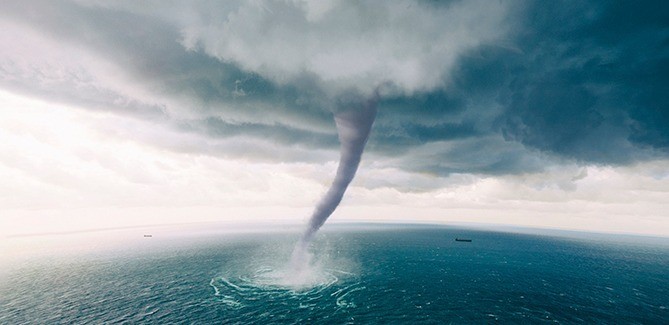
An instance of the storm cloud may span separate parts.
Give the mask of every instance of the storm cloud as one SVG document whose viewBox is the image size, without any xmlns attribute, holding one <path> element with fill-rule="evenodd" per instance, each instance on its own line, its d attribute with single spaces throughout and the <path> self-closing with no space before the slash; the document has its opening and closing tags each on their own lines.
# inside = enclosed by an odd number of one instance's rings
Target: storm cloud
<svg viewBox="0 0 669 325">
<path fill-rule="evenodd" d="M 281 161 L 312 161 L 332 157 L 309 155 L 310 150 L 338 150 L 337 132 L 332 117 L 337 96 L 351 92 L 366 95 L 381 83 L 387 83 L 378 102 L 378 116 L 368 144 L 368 157 L 382 167 L 446 177 L 453 174 L 507 175 L 540 172 L 555 164 L 628 165 L 668 157 L 669 142 L 669 5 L 657 0 L 642 3 L 578 1 L 535 2 L 530 1 L 366 2 L 327 1 L 227 2 L 203 1 L 174 6 L 159 2 L 37 1 L 7 1 L 0 5 L 0 87 L 19 93 L 162 124 L 180 133 L 212 140 L 188 144 L 188 148 L 169 139 L 147 139 L 155 146 L 210 155 Z M 252 157 L 239 148 L 212 145 L 216 140 L 232 140 L 256 143 Z"/>
</svg>

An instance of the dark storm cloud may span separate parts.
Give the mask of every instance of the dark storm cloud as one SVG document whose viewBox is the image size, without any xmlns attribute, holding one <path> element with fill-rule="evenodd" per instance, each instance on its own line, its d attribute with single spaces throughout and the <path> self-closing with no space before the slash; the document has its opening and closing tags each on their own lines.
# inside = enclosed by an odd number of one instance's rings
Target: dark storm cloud
<svg viewBox="0 0 669 325">
<path fill-rule="evenodd" d="M 422 169 L 443 173 L 468 171 L 488 173 L 514 173 L 536 170 L 542 160 L 535 154 L 541 151 L 558 159 L 570 159 L 586 163 L 609 164 L 627 164 L 642 160 L 667 156 L 669 147 L 669 5 L 665 2 L 632 3 L 626 2 L 607 2 L 603 3 L 562 1 L 558 2 L 529 2 L 517 24 L 515 36 L 503 44 L 479 46 L 461 57 L 446 89 L 413 97 L 395 98 L 382 102 L 378 130 L 369 146 L 373 149 L 393 151 L 394 144 L 412 146 L 449 139 L 478 137 L 477 146 L 465 145 L 457 149 L 436 152 L 417 166 Z M 481 165 L 472 163 L 470 168 L 453 168 L 462 157 L 471 162 L 486 161 L 491 157 L 497 157 L 494 161 Z M 519 142 L 529 150 L 502 144 L 495 135 L 501 136 L 508 142 Z M 483 122 L 475 117 L 491 114 L 496 117 Z M 384 113 L 394 115 L 383 120 Z"/>
<path fill-rule="evenodd" d="M 251 72 L 243 71 L 236 66 L 211 57 L 200 52 L 187 50 L 179 42 L 181 36 L 177 27 L 157 17 L 93 6 L 83 6 L 65 1 L 30 1 L 4 4 L 0 17 L 26 24 L 62 44 L 80 46 L 113 63 L 121 70 L 137 80 L 150 91 L 164 98 L 178 97 L 187 99 L 188 109 L 206 115 L 221 116 L 232 115 L 234 119 L 260 121 L 272 125 L 277 119 L 288 122 L 294 122 L 294 126 L 307 125 L 318 127 L 331 127 L 329 133 L 335 135 L 334 127 L 324 103 L 318 99 L 321 94 L 308 80 L 297 80 L 294 84 L 281 86 L 274 84 Z M 25 92 L 32 92 L 47 99 L 67 102 L 89 107 L 100 107 L 108 109 L 119 109 L 138 114 L 151 109 L 129 100 L 124 107 L 113 101 L 124 96 L 105 89 L 93 89 L 89 92 L 83 91 L 72 85 L 49 84 L 42 87 L 31 79 L 24 80 L 13 78 L 4 86 Z M 166 108 L 158 106 L 153 111 L 164 112 Z M 75 79 L 71 84 L 80 84 Z"/>
<path fill-rule="evenodd" d="M 269 141 L 285 146 L 293 144 L 299 144 L 304 147 L 311 148 L 336 147 L 338 144 L 336 137 L 332 137 L 331 134 L 316 133 L 292 128 L 281 125 L 270 125 L 247 123 L 235 124 L 229 123 L 215 117 L 211 117 L 203 121 L 198 121 L 192 125 L 182 124 L 181 129 L 203 133 L 211 137 L 219 137 L 226 138 L 242 134 L 257 138 L 268 138 Z"/>
<path fill-rule="evenodd" d="M 507 109 L 499 118 L 497 126 L 507 139 L 519 141 L 527 146 L 588 162 L 603 163 L 628 163 L 654 155 L 666 156 L 669 145 L 669 38 L 669 4 L 661 1 L 643 3 L 619 2 L 586 3 L 582 2 L 563 2 L 535 3 L 528 8 L 517 43 L 522 54 L 493 56 L 485 73 L 509 76 L 500 81 L 499 101 Z"/>
<path fill-rule="evenodd" d="M 668 156 L 669 150 L 669 5 L 662 1 L 638 3 L 622 2 L 555 1 L 551 2 L 502 2 L 513 8 L 500 23 L 510 26 L 508 33 L 459 52 L 453 66 L 441 72 L 443 85 L 428 88 L 421 85 L 438 85 L 439 81 L 404 83 L 406 89 L 387 93 L 378 102 L 378 116 L 368 144 L 371 157 L 392 162 L 402 169 L 436 174 L 463 173 L 506 174 L 541 170 L 542 166 L 567 160 L 601 164 L 627 164 L 642 160 Z M 111 63 L 151 94 L 151 98 L 135 98 L 132 94 L 93 83 L 78 75 L 38 83 L 41 72 L 16 74 L 11 63 L 3 62 L 0 81 L 4 88 L 87 107 L 119 111 L 150 119 L 175 119 L 176 129 L 215 138 L 249 137 L 267 140 L 280 146 L 334 149 L 338 146 L 331 110 L 332 103 L 323 87 L 321 74 L 293 73 L 289 79 L 277 81 L 278 70 L 264 75 L 247 69 L 255 62 L 224 60 L 214 54 L 216 43 L 188 49 L 183 43 L 184 26 L 179 19 L 170 20 L 169 15 L 179 15 L 179 10 L 164 11 L 148 8 L 116 8 L 59 1 L 25 2 L 3 2 L 0 17 L 15 22 L 66 46 L 79 47 Z M 411 46 L 430 48 L 432 36 L 421 40 L 411 40 Z M 217 6 L 201 6 L 211 11 L 204 16 L 213 21 Z M 206 35 L 194 41 L 196 45 L 210 40 Z M 448 7 L 461 2 L 455 1 L 436 6 Z M 191 112 L 190 116 L 178 117 L 181 111 Z M 331 36 L 342 38 L 342 32 Z"/>
</svg>

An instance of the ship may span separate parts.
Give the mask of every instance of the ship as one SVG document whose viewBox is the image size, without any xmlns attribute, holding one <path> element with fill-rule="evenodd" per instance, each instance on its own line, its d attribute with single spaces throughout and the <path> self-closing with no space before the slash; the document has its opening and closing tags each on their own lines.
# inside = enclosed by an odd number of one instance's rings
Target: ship
<svg viewBox="0 0 669 325">
<path fill-rule="evenodd" d="M 472 240 L 470 239 L 459 238 L 455 238 L 455 241 L 462 242 L 472 242 Z"/>
</svg>

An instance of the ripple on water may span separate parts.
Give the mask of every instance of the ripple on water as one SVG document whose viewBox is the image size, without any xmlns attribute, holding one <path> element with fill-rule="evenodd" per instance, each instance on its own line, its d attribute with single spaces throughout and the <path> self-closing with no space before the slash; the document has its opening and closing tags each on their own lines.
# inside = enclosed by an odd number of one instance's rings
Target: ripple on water
<svg viewBox="0 0 669 325">
<path fill-rule="evenodd" d="M 283 270 L 277 270 L 267 267 L 262 267 L 248 274 L 240 275 L 222 275 L 211 279 L 210 285 L 214 290 L 214 294 L 228 312 L 236 312 L 244 315 L 247 311 L 254 313 L 264 311 L 257 316 L 281 313 L 295 313 L 295 309 L 307 312 L 311 310 L 331 307 L 331 311 L 342 311 L 357 307 L 355 302 L 356 296 L 355 292 L 367 289 L 356 278 L 354 274 L 334 269 L 324 269 L 310 272 L 310 274 L 302 274 L 296 278 L 294 274 Z"/>
</svg>

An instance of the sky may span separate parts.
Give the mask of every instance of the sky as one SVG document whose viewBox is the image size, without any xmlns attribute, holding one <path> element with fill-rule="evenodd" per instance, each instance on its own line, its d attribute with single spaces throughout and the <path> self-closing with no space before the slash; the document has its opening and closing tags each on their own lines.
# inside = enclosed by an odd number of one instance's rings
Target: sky
<svg viewBox="0 0 669 325">
<path fill-rule="evenodd" d="M 339 158 L 339 143 L 333 115 L 347 102 L 377 97 L 377 115 L 357 175 L 330 221 L 359 221 L 476 223 L 669 236 L 669 4 L 665 1 L 289 1 L 2 1 L 0 12 L 0 234 L 10 235 L 153 224 L 210 221 L 258 222 L 277 221 L 305 222 L 333 179 Z"/>
</svg>

